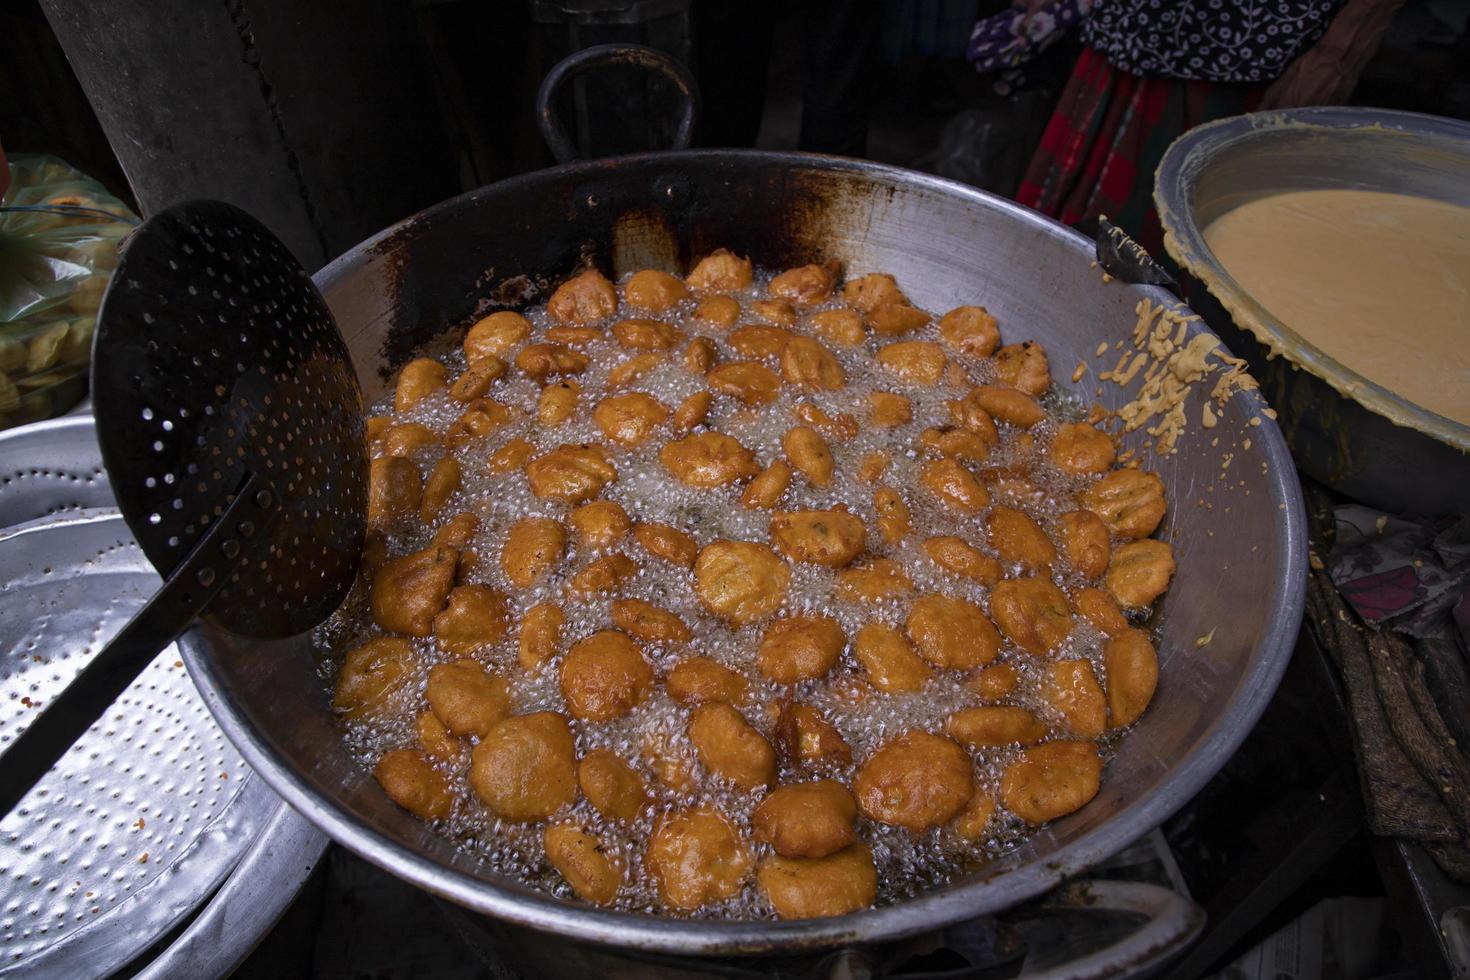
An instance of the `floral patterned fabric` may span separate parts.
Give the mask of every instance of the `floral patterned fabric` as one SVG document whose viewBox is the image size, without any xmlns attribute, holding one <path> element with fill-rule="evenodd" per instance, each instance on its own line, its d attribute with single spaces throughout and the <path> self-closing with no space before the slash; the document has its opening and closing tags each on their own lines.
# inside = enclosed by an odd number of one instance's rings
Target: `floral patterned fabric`
<svg viewBox="0 0 1470 980">
<path fill-rule="evenodd" d="M 978 21 L 973 28 L 966 50 L 966 57 L 980 74 L 999 73 L 993 88 L 1002 96 L 1026 86 L 1025 65 L 1083 21 L 1091 11 L 1094 0 L 1058 0 L 1044 5 L 1029 15 L 1024 9 L 1014 7 Z"/>
<path fill-rule="evenodd" d="M 1297 56 L 1319 39 L 1342 0 L 1099 0 L 1083 28 L 1084 41 L 1117 68 L 1136 74 L 1222 82 L 1258 82 L 1275 80 Z"/>
</svg>

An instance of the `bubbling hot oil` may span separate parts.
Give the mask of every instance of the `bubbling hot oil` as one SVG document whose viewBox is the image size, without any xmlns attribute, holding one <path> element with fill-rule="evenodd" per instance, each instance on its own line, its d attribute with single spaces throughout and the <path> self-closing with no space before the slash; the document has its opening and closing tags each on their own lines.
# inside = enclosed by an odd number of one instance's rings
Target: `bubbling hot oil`
<svg viewBox="0 0 1470 980">
<path fill-rule="evenodd" d="M 700 605 L 689 570 L 647 554 L 629 538 L 601 551 L 582 548 L 572 533 L 558 570 L 527 590 L 511 586 L 499 564 L 500 547 L 510 526 L 526 516 L 546 516 L 565 522 L 572 507 L 533 496 L 522 471 L 492 475 L 484 464 L 490 453 L 511 439 L 526 439 L 541 453 L 567 443 L 594 442 L 607 446 L 618 475 L 600 497 L 621 504 L 633 523 L 662 522 L 682 528 L 702 546 L 719 539 L 769 542 L 769 511 L 741 506 L 742 485 L 700 490 L 678 483 L 658 461 L 658 448 L 671 436 L 667 424 L 641 446 L 623 449 L 608 443 L 590 416 L 614 367 L 631 357 L 610 335 L 579 348 L 589 359 L 576 415 L 555 429 L 535 421 L 541 385 L 513 369 L 488 394 L 516 410 L 517 418 L 486 440 L 456 449 L 464 484 L 444 508 L 441 520 L 469 510 L 481 520 L 470 547 L 480 559 L 465 581 L 490 585 L 508 595 L 513 625 L 538 602 L 556 602 L 566 615 L 557 655 L 532 673 L 517 664 L 515 624 L 503 641 L 475 655 L 488 669 L 511 678 L 513 712 L 567 711 L 557 680 L 562 655 L 576 640 L 612 626 L 608 607 L 614 598 L 640 598 L 679 615 L 696 638 L 684 644 L 640 644 L 659 678 L 684 656 L 704 655 L 744 675 L 751 688 L 741 714 L 774 745 L 777 705 L 787 696 L 819 709 L 850 745 L 854 762 L 780 771 L 779 782 L 826 776 L 850 785 L 861 761 L 888 739 L 914 727 L 940 733 L 949 713 L 986 702 L 950 672 L 938 671 L 921 692 L 885 695 L 868 688 L 851 650 L 851 639 L 869 621 L 902 626 L 908 600 L 863 605 L 836 597 L 834 570 L 794 562 L 783 614 L 822 613 L 839 621 L 850 643 L 830 675 L 787 688 L 769 682 L 754 666 L 761 626 L 732 629 Z M 784 456 L 780 439 L 798 420 L 792 412 L 805 401 L 834 417 L 848 412 L 861 426 L 851 440 L 826 436 L 836 467 L 830 488 L 816 488 L 796 474 L 778 506 L 783 510 L 847 508 L 868 527 L 868 550 L 900 560 L 918 595 L 934 592 L 966 598 L 989 613 L 989 589 L 940 569 L 919 547 L 930 536 L 959 535 L 989 554 L 983 512 L 967 517 L 946 508 L 918 488 L 920 432 L 950 423 L 946 402 L 995 379 L 992 362 L 946 353 L 966 370 L 967 382 L 908 386 L 872 358 L 892 339 L 939 341 L 936 323 L 900 338 L 869 338 L 857 349 L 830 347 L 847 375 L 844 387 L 834 392 L 797 391 L 783 383 L 773 404 L 753 409 L 718 395 L 703 426 L 734 436 L 764 465 Z M 594 748 L 608 748 L 643 772 L 653 801 L 631 825 L 608 821 L 583 798 L 549 822 L 578 822 L 628 869 L 614 908 L 668 915 L 640 861 L 643 846 L 664 814 L 700 803 L 714 805 L 740 832 L 758 862 L 764 849 L 750 838 L 752 814 L 761 797 L 705 775 L 694 793 L 678 793 L 656 780 L 646 764 L 646 748 L 656 742 L 698 774 L 696 756 L 685 733 L 689 710 L 671 700 L 661 687 L 625 717 L 599 725 L 572 721 L 579 758 Z M 918 835 L 861 818 L 859 834 L 872 850 L 879 877 L 877 904 L 898 901 L 949 881 L 1016 847 L 1028 834 L 1024 823 L 999 807 L 982 840 L 967 840 L 945 827 Z M 510 824 L 487 812 L 467 783 L 468 765 L 444 766 L 459 796 L 453 815 L 436 826 L 496 873 L 566 898 L 575 897 L 544 855 L 544 823 Z M 389 749 L 417 746 L 416 723 L 430 666 L 456 659 L 437 650 L 432 637 L 412 640 L 418 663 L 388 712 L 343 727 L 346 744 L 368 769 Z M 1070 508 L 1084 480 L 1062 473 L 1003 426 L 1003 440 L 986 465 L 1024 467 L 1036 492 L 1014 501 L 997 492 L 993 501 L 1023 508 L 1043 526 Z M 568 577 L 592 559 L 617 550 L 635 558 L 642 568 L 612 596 L 566 598 Z M 368 611 L 363 582 L 318 636 L 318 648 L 338 655 L 379 633 Z M 706 385 L 681 362 L 682 342 L 661 364 L 621 390 L 647 392 L 671 409 Z M 912 532 L 896 547 L 886 547 L 876 531 L 873 489 L 886 485 L 899 489 L 911 511 Z M 394 413 L 391 392 L 372 411 L 443 433 L 464 408 L 440 389 L 405 413 Z M 719 361 L 746 359 L 725 343 L 726 331 L 694 319 L 692 298 L 660 314 L 637 314 L 677 325 L 688 339 L 703 335 L 715 341 Z M 1021 681 L 1008 701 L 1048 718 L 1050 709 L 1039 699 L 1040 661 L 1007 647 L 1000 659 L 1016 667 Z M 913 421 L 889 430 L 868 426 L 868 397 L 874 391 L 896 391 L 911 399 Z M 772 910 L 752 880 L 735 899 L 699 910 L 700 918 L 741 919 L 772 917 Z M 972 749 L 977 790 L 996 799 L 1002 774 L 1019 747 Z M 1086 657 L 1105 687 L 1101 635 L 1080 617 L 1059 658 Z M 1030 430 L 1037 445 L 1046 445 L 1057 422 L 1081 418 L 1079 406 L 1056 392 L 1043 400 L 1050 417 Z M 434 530 L 416 523 L 388 537 L 388 554 L 399 555 L 427 546 Z M 453 332 L 424 350 L 456 374 L 467 364 Z M 885 453 L 891 462 L 875 483 L 857 478 L 860 462 L 870 453 Z M 747 304 L 763 297 L 768 273 L 742 293 L 739 325 L 761 322 Z M 540 306 L 526 313 L 538 342 L 552 322 Z M 413 457 L 426 475 L 442 449 L 436 443 Z M 1063 568 L 1054 577 L 1066 589 L 1081 583 Z M 336 659 L 323 659 L 322 681 L 331 683 Z M 843 306 L 836 298 L 805 313 Z M 1107 757 L 1113 734 L 1100 746 Z"/>
</svg>

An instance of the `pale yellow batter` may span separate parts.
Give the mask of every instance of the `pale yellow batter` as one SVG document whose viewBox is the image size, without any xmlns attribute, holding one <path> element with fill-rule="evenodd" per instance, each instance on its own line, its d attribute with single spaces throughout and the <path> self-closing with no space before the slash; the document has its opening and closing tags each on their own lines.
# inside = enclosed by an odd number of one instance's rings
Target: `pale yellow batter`
<svg viewBox="0 0 1470 980">
<path fill-rule="evenodd" d="M 1249 202 L 1213 221 L 1204 231 L 1207 243 L 1231 277 L 1280 322 L 1348 368 L 1420 406 L 1461 423 L 1470 425 L 1470 208 L 1410 196 L 1371 191 L 1334 189 L 1290 192 Z"/>
</svg>

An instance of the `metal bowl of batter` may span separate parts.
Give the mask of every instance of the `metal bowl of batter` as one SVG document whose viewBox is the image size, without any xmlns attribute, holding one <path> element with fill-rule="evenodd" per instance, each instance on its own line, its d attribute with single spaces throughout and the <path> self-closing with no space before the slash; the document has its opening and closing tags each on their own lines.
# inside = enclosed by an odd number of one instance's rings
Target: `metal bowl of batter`
<svg viewBox="0 0 1470 980">
<path fill-rule="evenodd" d="M 1233 117 L 1193 129 L 1170 146 L 1157 173 L 1155 196 L 1169 254 L 1196 279 L 1188 299 L 1239 355 L 1246 358 L 1275 410 L 1299 467 L 1307 474 L 1359 500 L 1389 510 L 1434 514 L 1470 511 L 1470 424 L 1428 408 L 1436 393 L 1410 383 L 1386 387 L 1345 364 L 1289 326 L 1229 272 L 1207 240 L 1207 230 L 1224 215 L 1258 201 L 1293 192 L 1330 190 L 1386 193 L 1470 207 L 1470 123 L 1425 115 L 1364 108 L 1312 108 Z M 1435 360 L 1435 350 L 1415 348 L 1405 329 L 1415 311 L 1406 304 L 1402 321 L 1389 325 L 1383 353 Z M 1460 322 L 1461 341 L 1438 355 L 1441 361 L 1462 358 L 1470 322 Z M 1470 380 L 1453 368 L 1439 383 L 1470 390 Z"/>
</svg>

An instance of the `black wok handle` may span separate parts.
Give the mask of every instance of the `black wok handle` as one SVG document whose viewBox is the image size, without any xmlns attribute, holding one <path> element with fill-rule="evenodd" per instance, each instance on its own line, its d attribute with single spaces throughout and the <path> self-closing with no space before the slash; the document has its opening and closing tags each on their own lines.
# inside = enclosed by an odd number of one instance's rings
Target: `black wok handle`
<svg viewBox="0 0 1470 980">
<path fill-rule="evenodd" d="M 646 46 L 631 44 L 603 44 L 577 51 L 556 64 L 543 80 L 536 97 L 537 122 L 544 140 L 558 163 L 567 163 L 580 158 L 580 153 L 557 120 L 554 108 L 555 96 L 566 81 L 592 69 L 608 66 L 633 66 L 664 75 L 677 88 L 682 104 L 682 114 L 670 149 L 681 150 L 690 146 L 700 107 L 700 99 L 697 83 L 687 68 L 667 54 Z"/>
<path fill-rule="evenodd" d="M 1161 885 L 1123 880 L 1081 879 L 1069 882 L 1053 892 L 1042 902 L 1043 906 L 1061 909 L 1126 913 L 1145 919 L 1139 927 L 1102 949 L 1078 959 L 1026 976 L 1026 980 L 1099 980 L 1111 977 L 1151 976 L 1190 946 L 1199 935 L 1206 923 L 1206 912 L 1189 898 Z"/>
<path fill-rule="evenodd" d="M 1041 907 L 1081 912 L 1120 913 L 1144 919 L 1140 926 L 1101 949 L 1063 963 L 1019 975 L 1018 980 L 1098 980 L 1154 974 L 1192 944 L 1205 925 L 1205 912 L 1190 899 L 1162 885 L 1120 880 L 1082 879 L 1068 882 L 1040 901 Z M 882 980 L 890 976 L 886 963 L 871 947 L 845 947 L 822 959 L 808 975 L 814 980 Z M 977 964 L 977 975 L 995 973 L 1002 964 Z"/>
<path fill-rule="evenodd" d="M 280 514 L 263 478 L 252 473 L 242 484 L 234 498 L 141 610 L 113 637 L 0 755 L 0 818 L 11 811 L 29 791 L 112 704 L 155 657 L 187 628 L 248 558 L 248 548 L 223 549 L 220 544 L 242 534 L 262 534 Z"/>
</svg>

